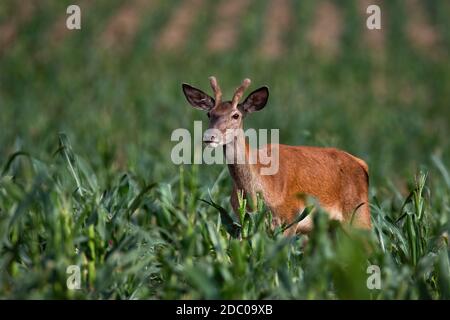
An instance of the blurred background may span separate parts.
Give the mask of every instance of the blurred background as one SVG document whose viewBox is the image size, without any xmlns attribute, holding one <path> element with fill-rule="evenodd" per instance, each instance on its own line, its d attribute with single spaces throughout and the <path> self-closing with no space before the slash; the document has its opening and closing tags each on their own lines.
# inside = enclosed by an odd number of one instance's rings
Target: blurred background
<svg viewBox="0 0 450 320">
<path fill-rule="evenodd" d="M 144 299 L 214 298 L 253 299 L 278 298 L 325 299 L 343 298 L 402 299 L 450 299 L 449 231 L 450 227 L 450 156 L 449 147 L 450 125 L 450 1 L 398 0 L 215 0 L 20 0 L 0 0 L 0 298 L 45 298 Z M 262 205 L 254 215 L 242 211 L 238 226 L 245 239 L 238 241 L 229 203 L 231 182 L 224 165 L 175 166 L 171 161 L 171 132 L 179 127 L 193 131 L 193 120 L 208 120 L 204 113 L 189 106 L 182 92 L 182 81 L 209 92 L 208 76 L 216 75 L 227 100 L 244 77 L 253 79 L 249 91 L 265 84 L 271 89 L 267 108 L 247 118 L 246 128 L 280 129 L 280 143 L 339 147 L 365 160 L 370 166 L 370 197 L 373 231 L 366 234 L 350 233 L 318 213 L 310 243 L 303 251 L 303 236 L 287 238 L 270 228 L 270 215 Z M 368 291 L 366 266 L 379 265 L 383 276 L 382 290 Z M 67 7 L 73 3 L 81 7 L 81 30 L 66 29 Z M 368 30 L 366 8 L 372 3 L 381 7 L 381 30 Z M 68 265 L 81 268 L 81 289 L 72 291 L 68 286 Z"/>
<path fill-rule="evenodd" d="M 433 154 L 448 164 L 449 159 L 450 31 L 449 25 L 450 5 L 448 1 L 406 0 L 402 1 L 354 0 L 339 1 L 251 0 L 128 0 L 65 1 L 35 0 L 14 1 L 8 0 L 0 3 L 0 164 L 14 151 L 25 150 L 43 161 L 50 160 L 58 146 L 58 132 L 67 133 L 76 152 L 87 159 L 97 172 L 108 180 L 111 174 L 129 170 L 149 181 L 169 180 L 179 169 L 170 162 L 170 151 L 175 143 L 170 141 L 171 131 L 181 127 L 192 129 L 194 120 L 206 120 L 206 116 L 188 105 L 181 91 L 181 82 L 187 82 L 210 93 L 208 76 L 216 75 L 226 98 L 231 98 L 234 89 L 245 76 L 252 79 L 252 89 L 265 84 L 270 87 L 270 102 L 265 110 L 248 118 L 247 127 L 280 129 L 280 142 L 284 144 L 330 146 L 344 149 L 368 161 L 373 184 L 381 186 L 389 181 L 401 187 L 405 177 L 410 177 L 422 167 L 429 167 Z M 382 30 L 368 30 L 366 9 L 372 3 L 381 7 Z M 68 30 L 66 9 L 72 3 L 81 7 L 81 30 Z M 201 169 L 206 183 L 215 179 L 222 166 Z"/>
</svg>

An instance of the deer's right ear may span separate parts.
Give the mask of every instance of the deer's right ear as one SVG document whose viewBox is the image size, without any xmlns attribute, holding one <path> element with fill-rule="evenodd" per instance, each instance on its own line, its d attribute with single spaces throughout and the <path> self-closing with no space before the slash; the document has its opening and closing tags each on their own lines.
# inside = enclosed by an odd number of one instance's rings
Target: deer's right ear
<svg viewBox="0 0 450 320">
<path fill-rule="evenodd" d="M 249 95 L 242 104 L 243 107 L 245 112 L 251 113 L 257 111 L 258 111 L 264 108 L 268 100 L 269 96 L 269 90 L 267 86 L 264 86 L 258 89 L 257 89 L 251 93 Z"/>
<path fill-rule="evenodd" d="M 215 104 L 215 100 L 207 94 L 200 90 L 189 85 L 183 82 L 182 87 L 183 91 L 186 98 L 189 103 L 195 108 L 207 111 L 213 108 Z"/>
</svg>

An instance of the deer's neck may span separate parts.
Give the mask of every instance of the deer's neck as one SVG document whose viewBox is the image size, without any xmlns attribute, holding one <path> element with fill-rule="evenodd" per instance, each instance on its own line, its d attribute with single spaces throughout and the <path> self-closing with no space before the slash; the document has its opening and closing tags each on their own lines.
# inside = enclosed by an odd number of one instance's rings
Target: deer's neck
<svg viewBox="0 0 450 320">
<path fill-rule="evenodd" d="M 259 180 L 255 165 L 250 163 L 250 152 L 252 152 L 249 145 L 246 142 L 244 136 L 236 136 L 234 141 L 224 146 L 224 152 L 227 162 L 230 174 L 237 189 L 242 190 L 248 195 L 255 197 L 258 190 Z"/>
</svg>

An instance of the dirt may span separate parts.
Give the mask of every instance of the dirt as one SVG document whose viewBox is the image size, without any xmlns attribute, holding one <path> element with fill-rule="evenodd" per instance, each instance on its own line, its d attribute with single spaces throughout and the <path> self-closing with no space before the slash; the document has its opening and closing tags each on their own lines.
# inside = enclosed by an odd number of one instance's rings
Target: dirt
<svg viewBox="0 0 450 320">
<path fill-rule="evenodd" d="M 120 8 L 116 14 L 111 17 L 101 37 L 101 44 L 103 48 L 121 47 L 129 45 L 134 39 L 139 30 L 140 25 L 145 13 L 149 10 L 151 6 L 155 4 L 155 1 L 151 0 L 134 0 L 132 1 L 128 1 Z"/>
<path fill-rule="evenodd" d="M 46 36 L 50 45 L 56 45 L 60 43 L 70 34 L 71 30 L 67 29 L 66 25 L 66 21 L 68 16 L 65 11 L 60 17 L 58 17 Z M 81 11 L 81 18 L 83 21 L 83 13 L 88 11 L 89 7 L 92 2 L 88 0 L 82 0 L 75 3 L 80 7 Z"/>
<path fill-rule="evenodd" d="M 383 0 L 357 0 L 358 7 L 358 11 L 360 12 L 362 20 L 364 24 L 363 33 L 363 40 L 365 44 L 370 50 L 374 55 L 380 55 L 384 53 L 385 45 L 385 39 L 387 27 L 386 18 L 383 8 Z M 379 6 L 381 10 L 381 29 L 368 29 L 366 26 L 366 22 L 369 15 L 366 11 L 368 7 L 373 4 Z"/>
<path fill-rule="evenodd" d="M 216 10 L 216 16 L 214 20 L 214 25 L 209 34 L 206 46 L 210 52 L 218 52 L 230 50 L 235 46 L 239 35 L 238 33 L 239 29 L 239 23 L 250 3 L 250 0 L 222 0 L 219 4 Z"/>
<path fill-rule="evenodd" d="M 196 17 L 202 8 L 204 1 L 202 0 L 184 0 L 177 8 L 169 21 L 162 31 L 157 42 L 156 46 L 158 50 L 167 51 L 173 51 L 182 49 L 184 47 L 187 40 L 190 35 L 189 32 L 195 22 Z"/>
<path fill-rule="evenodd" d="M 422 53 L 430 57 L 436 58 L 442 53 L 439 46 L 440 39 L 440 35 L 434 27 L 429 21 L 425 9 L 418 0 L 405 0 L 405 5 L 408 18 L 406 25 L 406 33 L 413 46 Z"/>
<path fill-rule="evenodd" d="M 271 0 L 268 6 L 265 21 L 265 28 L 261 46 L 263 56 L 270 58 L 279 58 L 285 51 L 284 35 L 288 32 L 292 20 L 291 9 L 291 0 Z"/>
<path fill-rule="evenodd" d="M 36 10 L 37 6 L 36 0 L 30 0 L 26 1 L 16 2 L 16 7 L 15 14 L 9 19 L 0 25 L 0 55 L 7 51 L 14 44 L 18 37 L 18 33 L 21 26 L 25 24 L 32 19 L 33 14 Z"/>
<path fill-rule="evenodd" d="M 388 94 L 388 88 L 385 74 L 382 67 L 386 60 L 386 36 L 388 28 L 386 15 L 383 9 L 384 0 L 362 0 L 358 1 L 357 0 L 358 10 L 361 16 L 361 20 L 363 24 L 362 41 L 364 46 L 369 49 L 368 53 L 378 67 L 373 72 L 370 82 L 370 87 L 374 97 L 382 103 L 384 102 Z M 381 10 L 381 29 L 368 29 L 366 26 L 366 22 L 369 15 L 366 11 L 368 7 L 373 4 L 378 5 Z"/>
<path fill-rule="evenodd" d="M 307 39 L 314 49 L 321 55 L 331 57 L 338 55 L 340 48 L 340 40 L 343 30 L 343 20 L 341 10 L 334 4 L 327 0 L 324 0 L 319 3 L 316 9 L 314 21 L 311 28 L 307 33 Z"/>
</svg>

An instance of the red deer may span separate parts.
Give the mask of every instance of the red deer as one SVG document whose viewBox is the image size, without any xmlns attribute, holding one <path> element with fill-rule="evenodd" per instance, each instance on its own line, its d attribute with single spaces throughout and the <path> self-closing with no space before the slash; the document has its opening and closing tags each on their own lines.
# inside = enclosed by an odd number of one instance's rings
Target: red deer
<svg viewBox="0 0 450 320">
<path fill-rule="evenodd" d="M 252 163 L 248 161 L 255 150 L 250 147 L 242 133 L 230 135 L 229 132 L 243 132 L 243 119 L 249 114 L 263 109 L 268 101 L 269 93 L 268 87 L 264 86 L 250 93 L 246 99 L 240 103 L 244 91 L 250 84 L 250 79 L 245 79 L 240 87 L 238 87 L 231 101 L 222 101 L 222 93 L 215 77 L 209 77 L 214 94 L 214 98 L 200 90 L 183 83 L 183 91 L 188 101 L 193 107 L 206 111 L 209 118 L 209 128 L 214 130 L 207 130 L 203 137 L 203 143 L 211 147 L 223 146 L 225 157 L 228 158 L 231 150 L 233 159 L 238 155 L 244 155 L 245 162 L 227 161 L 230 174 L 233 180 L 233 190 L 231 196 L 231 204 L 236 214 L 238 214 L 238 193 L 242 193 L 249 201 L 255 203 L 258 192 L 262 196 L 263 200 L 278 222 L 290 224 L 306 206 L 305 195 L 314 197 L 325 211 L 329 213 L 331 219 L 349 223 L 353 221 L 354 226 L 365 229 L 371 229 L 370 210 L 368 200 L 368 166 L 364 161 L 344 151 L 332 148 L 305 146 L 292 146 L 280 144 L 268 144 L 261 148 L 269 153 L 278 150 L 278 169 L 276 173 L 269 175 L 260 174 L 264 165 L 258 161 Z M 286 234 L 309 233 L 313 228 L 312 218 L 309 216 L 285 231 Z"/>
</svg>

